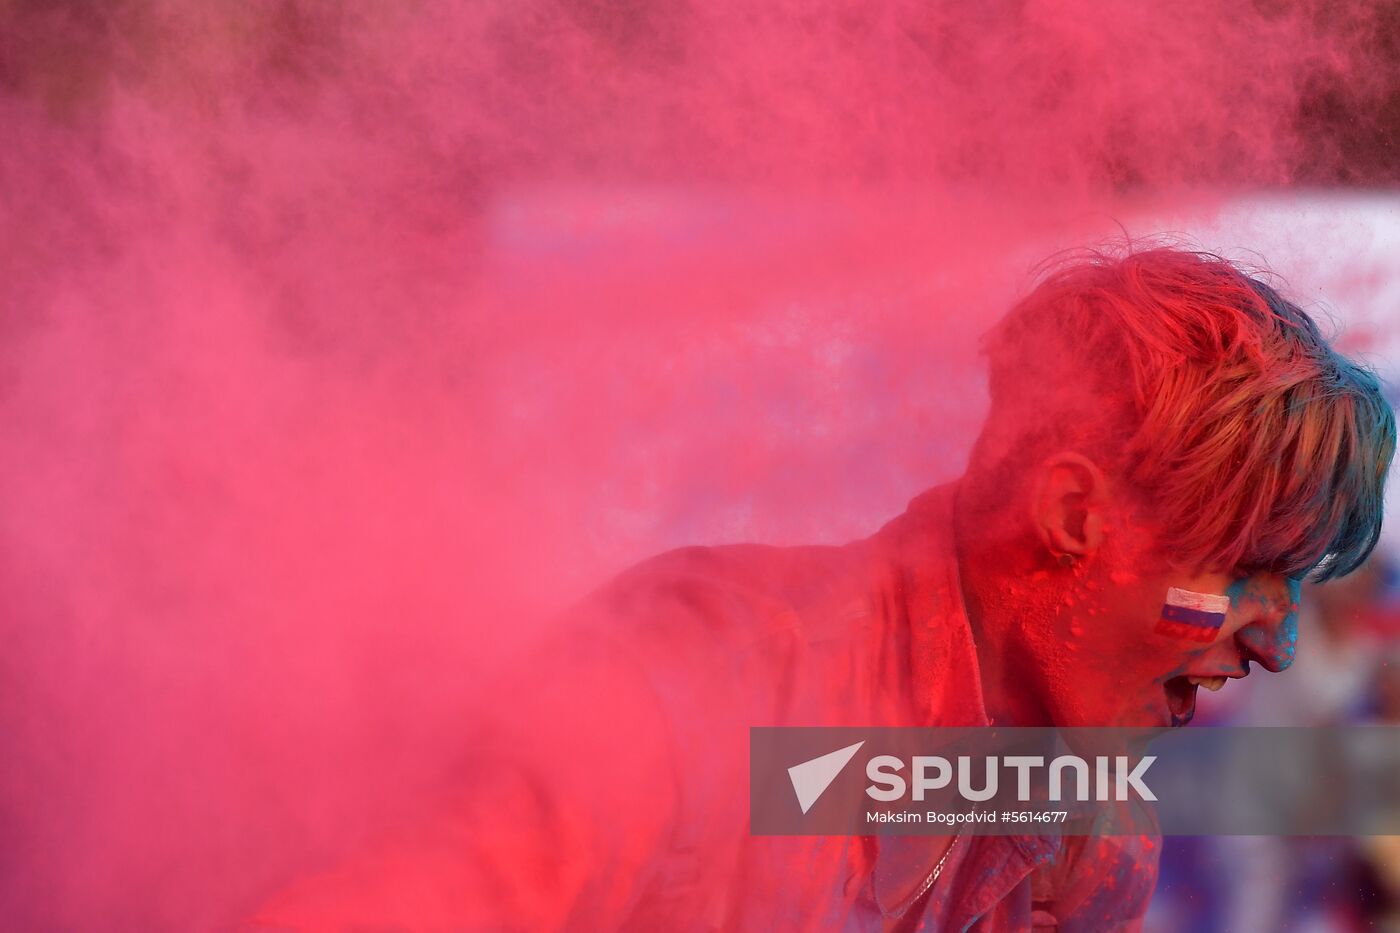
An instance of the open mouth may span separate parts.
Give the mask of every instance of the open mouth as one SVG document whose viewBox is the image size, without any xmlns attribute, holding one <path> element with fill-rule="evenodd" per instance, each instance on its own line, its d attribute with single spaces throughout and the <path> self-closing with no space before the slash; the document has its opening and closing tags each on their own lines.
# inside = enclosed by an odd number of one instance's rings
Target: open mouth
<svg viewBox="0 0 1400 933">
<path fill-rule="evenodd" d="M 1184 675 L 1171 678 L 1164 682 L 1164 691 L 1171 716 L 1173 727 L 1183 726 L 1190 722 L 1195 714 L 1197 690 L 1200 686 L 1212 691 L 1219 691 L 1228 679 L 1223 676 L 1206 676 Z"/>
<path fill-rule="evenodd" d="M 1173 727 L 1183 726 L 1190 722 L 1195 713 L 1197 685 L 1192 677 L 1178 676 L 1169 679 L 1163 684 Z"/>
</svg>

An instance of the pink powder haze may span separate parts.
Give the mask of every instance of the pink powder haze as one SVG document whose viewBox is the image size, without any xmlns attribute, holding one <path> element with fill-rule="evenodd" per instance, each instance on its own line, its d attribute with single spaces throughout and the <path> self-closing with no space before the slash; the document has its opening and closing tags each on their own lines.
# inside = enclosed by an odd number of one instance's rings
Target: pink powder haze
<svg viewBox="0 0 1400 933">
<path fill-rule="evenodd" d="M 225 927 L 286 882 L 410 814 L 459 760 L 477 678 L 556 610 L 638 557 L 681 543 L 839 541 L 867 533 L 929 484 L 957 475 L 986 405 L 975 338 L 1026 284 L 1033 263 L 1058 247 L 1157 231 L 1148 218 L 1169 214 L 1181 230 L 1209 224 L 1242 192 L 1394 179 L 1372 154 L 1394 65 L 1387 24 L 1360 6 L 1296 3 L 993 2 L 498 0 L 474 3 L 120 2 L 0 1 L 0 438 L 0 731 L 0 904 L 6 929 L 187 930 Z M 1314 270 L 1305 254 L 1268 255 L 1277 272 Z M 1333 291 L 1364 299 L 1393 268 Z M 1208 246 L 1264 248 L 1223 234 Z"/>
</svg>

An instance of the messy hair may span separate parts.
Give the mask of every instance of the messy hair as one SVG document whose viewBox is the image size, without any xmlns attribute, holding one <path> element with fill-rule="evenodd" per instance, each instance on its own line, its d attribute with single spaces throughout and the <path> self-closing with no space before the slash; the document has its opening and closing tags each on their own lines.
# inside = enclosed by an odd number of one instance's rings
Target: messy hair
<svg viewBox="0 0 1400 933">
<path fill-rule="evenodd" d="M 1044 452 L 1047 444 L 1073 443 L 1088 448 L 1144 496 L 1165 532 L 1164 544 L 1174 563 L 1195 569 L 1266 571 L 1324 579 L 1347 574 L 1362 563 L 1378 541 L 1382 518 L 1384 483 L 1395 445 L 1395 418 L 1372 371 L 1334 351 L 1311 318 L 1267 284 L 1214 254 L 1159 247 L 1116 255 L 1096 252 L 1062 258 L 987 337 L 984 348 L 990 364 L 992 415 L 975 457 Z"/>
</svg>

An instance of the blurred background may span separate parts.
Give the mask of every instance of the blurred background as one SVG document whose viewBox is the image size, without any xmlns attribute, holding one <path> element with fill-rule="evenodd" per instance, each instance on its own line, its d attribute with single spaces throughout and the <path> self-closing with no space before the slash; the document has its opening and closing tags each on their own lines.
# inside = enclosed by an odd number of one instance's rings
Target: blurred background
<svg viewBox="0 0 1400 933">
<path fill-rule="evenodd" d="M 1400 927 L 1400 847 L 1396 838 L 1219 837 L 1175 837 L 1165 841 L 1162 878 L 1152 905 L 1149 928 L 1159 930 L 1287 930 L 1318 931 L 1388 930 Z M 1221 693 L 1206 695 L 1201 710 L 1204 726 L 1393 725 L 1400 723 L 1400 582 L 1392 544 L 1378 551 L 1364 568 L 1338 582 L 1305 587 L 1298 659 L 1286 677 L 1249 677 Z"/>
<path fill-rule="evenodd" d="M 1055 0 L 890 0 L 516 0 L 371 2 L 135 0 L 0 0 L 0 840 L 0 911 L 11 930 L 186 930 L 223 928 L 283 882 L 412 815 L 457 759 L 477 680 L 556 611 L 635 559 L 681 543 L 840 542 L 869 533 L 924 488 L 958 476 L 986 406 L 976 338 L 1032 280 L 1035 263 L 1063 248 L 1152 235 L 1201 245 L 1263 270 L 1395 385 L 1400 334 L 1400 6 L 1384 2 Z M 1396 923 L 1397 853 L 1385 840 L 1170 840 L 1152 921 L 1156 930 L 1351 930 Z M 1396 529 L 1363 575 L 1309 593 L 1298 665 L 1203 697 L 1199 719 L 1221 723 L 1394 721 L 1396 713 Z"/>
</svg>

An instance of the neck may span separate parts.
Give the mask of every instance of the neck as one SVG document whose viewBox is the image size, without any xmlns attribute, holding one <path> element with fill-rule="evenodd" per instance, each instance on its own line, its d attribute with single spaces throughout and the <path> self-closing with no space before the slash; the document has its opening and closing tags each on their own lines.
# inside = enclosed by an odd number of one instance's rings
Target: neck
<svg viewBox="0 0 1400 933">
<path fill-rule="evenodd" d="M 1033 625 L 1050 614 L 1053 596 L 1047 596 L 1048 586 L 1035 582 L 1046 570 L 1036 564 L 1035 542 L 1019 538 L 1004 519 L 1004 509 L 976 496 L 977 489 L 965 478 L 959 485 L 954 507 L 954 536 L 964 602 L 975 643 L 986 710 L 993 723 L 1020 726 L 1051 725 L 1051 717 L 1042 700 L 1041 670 L 1036 653 L 1026 637 L 1028 623 Z"/>
</svg>

